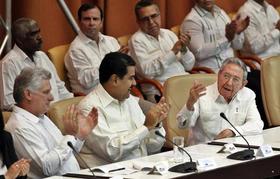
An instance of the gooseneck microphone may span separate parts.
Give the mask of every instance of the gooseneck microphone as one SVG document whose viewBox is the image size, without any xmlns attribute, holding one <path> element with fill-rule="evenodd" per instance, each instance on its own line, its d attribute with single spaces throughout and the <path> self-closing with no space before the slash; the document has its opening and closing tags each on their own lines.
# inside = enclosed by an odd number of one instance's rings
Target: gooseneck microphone
<svg viewBox="0 0 280 179">
<path fill-rule="evenodd" d="M 95 175 L 93 171 L 92 169 L 91 171 L 91 169 L 87 164 L 76 150 L 73 145 L 69 140 L 67 143 L 67 145 L 75 152 L 73 153 L 77 153 L 76 154 L 81 160 L 84 164 L 89 170 L 92 174 L 94 177 Z"/>
<path fill-rule="evenodd" d="M 236 128 L 227 118 L 223 112 L 222 113 L 221 111 L 220 116 L 224 119 L 237 131 L 240 136 L 244 139 L 248 146 L 248 149 L 246 149 L 242 151 L 236 152 L 228 156 L 226 157 L 230 159 L 241 160 L 249 160 L 255 157 L 254 154 L 254 150 L 252 150 L 250 146 L 248 141 L 246 139 Z"/>
<path fill-rule="evenodd" d="M 192 162 L 192 158 L 188 152 L 186 150 L 179 146 L 171 140 L 167 138 L 164 137 L 159 131 L 155 131 L 155 134 L 165 139 L 169 142 L 176 146 L 180 151 L 182 151 L 187 154 L 190 159 L 190 162 L 186 162 L 182 164 L 177 165 L 170 168 L 169 171 L 174 172 L 183 173 L 187 173 L 197 171 L 197 167 L 195 162 Z"/>
</svg>

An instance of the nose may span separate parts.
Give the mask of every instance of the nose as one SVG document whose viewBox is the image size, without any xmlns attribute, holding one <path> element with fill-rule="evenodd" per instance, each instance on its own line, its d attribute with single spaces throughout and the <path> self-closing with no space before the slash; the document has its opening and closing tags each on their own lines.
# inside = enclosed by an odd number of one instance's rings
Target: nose
<svg viewBox="0 0 280 179">
<path fill-rule="evenodd" d="M 154 22 L 153 18 L 152 17 L 148 17 L 148 21 L 150 24 Z"/>
<path fill-rule="evenodd" d="M 233 78 L 229 78 L 226 83 L 228 85 L 232 85 L 233 83 Z"/>
<path fill-rule="evenodd" d="M 89 25 L 92 25 L 90 26 L 94 25 L 94 20 L 92 19 L 90 19 Z"/>
<path fill-rule="evenodd" d="M 136 86 L 136 81 L 137 80 L 133 79 L 132 84 L 132 86 Z"/>
<path fill-rule="evenodd" d="M 50 101 L 53 101 L 54 99 L 53 95 L 50 93 L 48 97 L 49 102 Z"/>
</svg>

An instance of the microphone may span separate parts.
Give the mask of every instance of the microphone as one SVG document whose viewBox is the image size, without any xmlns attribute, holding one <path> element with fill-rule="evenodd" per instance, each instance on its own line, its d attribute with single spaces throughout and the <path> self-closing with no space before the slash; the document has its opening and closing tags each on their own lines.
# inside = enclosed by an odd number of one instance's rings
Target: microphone
<svg viewBox="0 0 280 179">
<path fill-rule="evenodd" d="M 221 111 L 220 116 L 224 119 L 237 131 L 240 136 L 244 139 L 248 146 L 248 149 L 246 149 L 242 151 L 236 152 L 228 156 L 227 157 L 227 158 L 237 160 L 249 160 L 255 157 L 254 154 L 254 150 L 252 150 L 247 140 L 246 139 L 236 128 L 227 118 L 223 112 L 222 113 Z"/>
<path fill-rule="evenodd" d="M 93 173 L 93 169 L 92 171 L 91 169 L 87 164 L 76 150 L 73 145 L 69 140 L 67 143 L 67 144 L 74 152 L 81 160 L 84 164 L 89 170 L 92 174 L 94 176 L 95 176 L 94 171 Z"/>
<path fill-rule="evenodd" d="M 197 167 L 195 162 L 192 162 L 192 158 L 188 152 L 186 150 L 179 146 L 171 140 L 167 138 L 164 137 L 159 131 L 155 131 L 155 134 L 165 139 L 169 142 L 176 146 L 180 151 L 182 151 L 187 154 L 190 159 L 190 162 L 186 162 L 182 164 L 177 165 L 170 168 L 169 171 L 174 172 L 183 173 L 187 173 L 197 171 Z"/>
</svg>

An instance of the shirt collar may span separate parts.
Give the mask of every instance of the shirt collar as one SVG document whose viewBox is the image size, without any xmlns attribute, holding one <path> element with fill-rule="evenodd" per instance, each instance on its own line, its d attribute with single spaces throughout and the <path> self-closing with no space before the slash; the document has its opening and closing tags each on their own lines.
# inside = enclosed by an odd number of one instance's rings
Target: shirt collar
<svg viewBox="0 0 280 179">
<path fill-rule="evenodd" d="M 95 41 L 86 36 L 81 30 L 80 32 L 79 30 L 78 35 L 81 39 L 82 41 L 88 44 L 89 43 L 90 43 L 94 42 L 95 44 Z M 104 41 L 105 38 L 104 38 L 103 34 L 99 32 L 99 41 Z"/>
<path fill-rule="evenodd" d="M 154 37 L 146 33 L 140 29 L 140 30 L 148 39 L 153 40 L 159 40 Z M 160 30 L 158 38 L 162 38 L 160 37 L 164 36 L 163 32 L 160 28 Z"/>
<path fill-rule="evenodd" d="M 249 0 L 250 4 L 251 2 L 252 8 L 253 8 L 258 12 L 260 12 L 262 10 L 266 10 L 269 4 L 265 1 L 264 2 L 264 7 L 258 3 L 253 0 Z"/>
<path fill-rule="evenodd" d="M 29 57 L 15 44 L 13 48 L 14 51 L 18 54 L 21 59 L 29 59 Z"/>
<path fill-rule="evenodd" d="M 98 96 L 101 96 L 100 100 L 103 106 L 106 107 L 110 104 L 113 103 L 120 104 L 120 102 L 116 99 L 113 98 L 104 88 L 101 84 L 99 84 L 96 89 L 97 91 Z"/>
<path fill-rule="evenodd" d="M 34 53 L 33 58 L 34 62 L 28 57 L 22 49 L 21 49 L 15 44 L 13 48 L 13 49 L 19 57 L 21 59 L 25 59 L 23 60 L 29 61 L 33 63 L 36 63 L 36 56 L 37 52 Z"/>
<path fill-rule="evenodd" d="M 208 15 L 209 14 L 213 15 L 210 13 L 210 12 L 200 7 L 196 4 L 195 7 L 195 9 L 200 16 L 203 17 Z M 214 5 L 213 10 L 214 10 L 214 14 L 221 14 L 221 10 L 218 6 Z"/>
<path fill-rule="evenodd" d="M 37 123 L 44 118 L 44 114 L 42 117 L 38 117 L 34 115 L 26 110 L 15 105 L 13 108 L 13 112 L 16 113 L 20 113 L 21 116 L 24 116 L 25 119 L 32 122 Z"/>
<path fill-rule="evenodd" d="M 222 95 L 221 96 L 218 90 L 218 84 L 219 83 L 215 82 L 215 87 L 213 91 L 213 99 L 217 102 L 224 102 L 226 101 Z M 232 99 L 231 101 L 237 100 L 238 101 L 242 100 L 241 99 L 239 93 L 240 90 L 239 90 Z"/>
</svg>

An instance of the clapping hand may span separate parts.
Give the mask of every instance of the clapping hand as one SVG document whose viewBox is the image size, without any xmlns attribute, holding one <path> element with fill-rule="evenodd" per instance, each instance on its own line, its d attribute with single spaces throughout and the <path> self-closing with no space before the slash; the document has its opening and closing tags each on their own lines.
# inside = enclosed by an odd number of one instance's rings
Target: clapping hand
<svg viewBox="0 0 280 179">
<path fill-rule="evenodd" d="M 21 159 L 17 161 L 12 164 L 9 168 L 4 176 L 5 176 L 5 179 L 14 179 L 18 177 L 19 176 L 23 176 L 27 175 L 28 171 L 29 173 L 30 164 L 31 160 L 27 159 Z"/>
<path fill-rule="evenodd" d="M 72 135 L 80 139 L 80 140 L 84 140 L 89 134 L 92 130 L 97 124 L 98 118 L 98 114 L 97 109 L 93 107 L 91 111 L 88 115 L 87 117 L 83 115 L 81 111 L 75 106 L 77 105 L 72 105 L 68 107 L 64 116 L 63 117 L 64 127 L 66 135 L 67 134 Z"/>
<path fill-rule="evenodd" d="M 230 23 L 233 23 L 235 28 L 235 32 L 238 34 L 240 34 L 242 32 L 249 26 L 250 20 L 249 16 L 245 17 L 247 18 L 241 19 L 241 15 L 237 15 L 236 19 L 235 19 Z"/>
<path fill-rule="evenodd" d="M 179 40 L 175 43 L 172 49 L 172 51 L 176 54 L 181 50 L 185 50 L 183 49 L 187 47 L 186 46 L 190 43 L 191 37 L 189 33 L 185 33 L 187 34 L 180 34 Z"/>
<path fill-rule="evenodd" d="M 238 16 L 228 24 L 226 26 L 226 36 L 228 40 L 228 41 L 232 41 L 234 38 L 235 34 L 240 34 L 242 32 L 249 26 L 250 20 L 249 16 L 247 16 L 247 17 L 243 19 L 242 20 L 240 15 L 236 15 Z"/>
<path fill-rule="evenodd" d="M 156 127 L 156 125 L 165 119 L 166 119 L 169 111 L 169 106 L 166 102 L 164 97 L 162 97 L 160 101 L 156 105 L 152 106 L 147 115 L 146 116 L 145 126 L 150 130 Z"/>
</svg>

